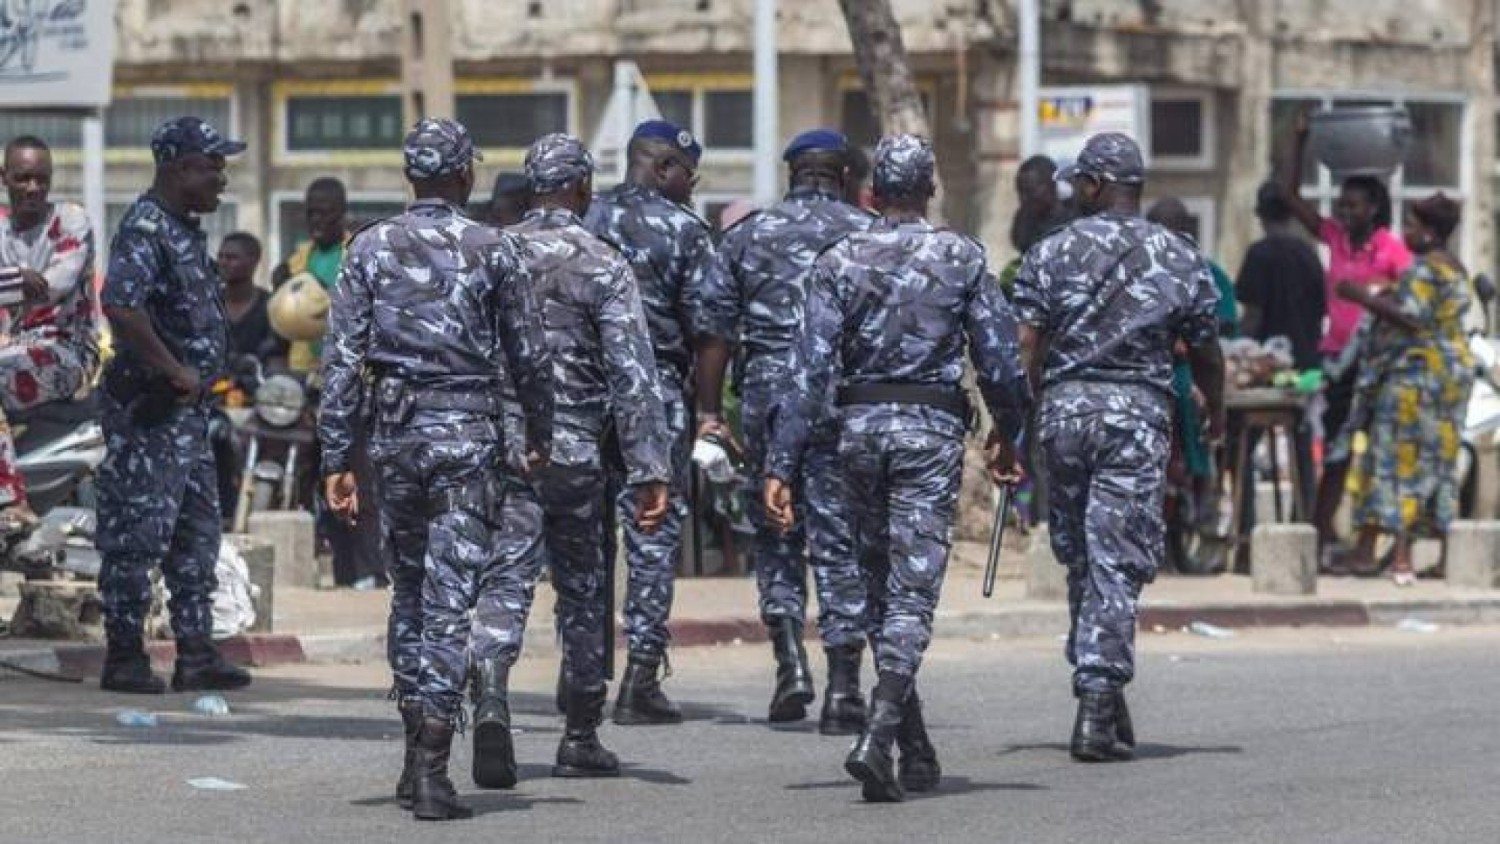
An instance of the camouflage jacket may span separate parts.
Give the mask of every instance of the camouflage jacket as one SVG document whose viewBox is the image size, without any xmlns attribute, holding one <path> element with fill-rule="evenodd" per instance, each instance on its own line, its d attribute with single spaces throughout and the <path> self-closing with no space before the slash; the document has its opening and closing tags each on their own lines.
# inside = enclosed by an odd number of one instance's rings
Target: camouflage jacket
<svg viewBox="0 0 1500 844">
<path fill-rule="evenodd" d="M 631 270 L 615 249 L 583 228 L 578 216 L 564 209 L 535 209 L 509 230 L 520 238 L 542 312 L 552 359 L 555 397 L 552 462 L 565 465 L 599 463 L 599 444 L 607 423 L 612 419 L 630 484 L 669 480 L 670 473 L 664 438 L 665 422 L 648 329 Z"/>
<path fill-rule="evenodd" d="M 971 239 L 920 220 L 898 222 L 882 218 L 867 231 L 851 234 L 833 245 L 816 259 L 810 276 L 807 327 L 796 352 L 799 375 L 795 399 L 785 404 L 768 461 L 768 474 L 785 479 L 793 477 L 819 406 L 834 385 L 883 384 L 939 385 L 962 389 L 965 344 L 975 369 L 977 384 L 998 431 L 1012 440 L 1018 435 L 1031 403 L 1031 392 L 1020 362 L 1015 320 L 988 266 L 983 248 Z M 919 430 L 962 436 L 968 422 L 938 408 L 909 404 L 869 404 L 840 408 L 840 423 L 847 433 L 868 433 Z"/>
<path fill-rule="evenodd" d="M 1019 321 L 1037 328 L 1046 338 L 1043 385 L 1049 387 L 1067 382 L 1123 384 L 1154 388 L 1167 396 L 1173 396 L 1172 353 L 1177 339 L 1196 346 L 1216 338 L 1218 294 L 1206 261 L 1189 240 L 1140 217 L 1107 213 L 1080 218 L 1035 244 L 1025 256 L 1015 282 L 1013 301 Z"/>
<path fill-rule="evenodd" d="M 101 297 L 103 307 L 141 310 L 148 316 L 157 335 L 180 363 L 197 371 L 205 383 L 219 375 L 225 368 L 228 343 L 228 323 L 217 267 L 207 252 L 206 237 L 196 218 L 176 215 L 149 193 L 139 198 L 127 211 L 114 238 Z M 110 380 L 127 388 L 141 389 L 148 380 L 166 375 L 154 372 L 130 347 L 122 345 L 117 349 L 107 369 Z"/>
<path fill-rule="evenodd" d="M 351 240 L 334 294 L 328 335 L 324 345 L 324 384 L 319 428 L 326 474 L 349 469 L 353 417 L 359 412 L 370 377 L 396 378 L 413 389 L 494 397 L 497 402 L 508 393 L 518 397 L 526 416 L 526 448 L 545 457 L 550 449 L 553 402 L 551 364 L 539 312 L 516 238 L 469 219 L 457 208 L 441 200 L 417 200 L 400 215 L 368 225 Z M 414 427 L 441 426 L 467 414 L 462 410 L 419 410 L 409 423 Z"/>
<path fill-rule="evenodd" d="M 685 379 L 692 366 L 692 333 L 708 273 L 712 271 L 715 252 L 707 224 L 691 211 L 667 199 L 659 192 L 626 182 L 596 196 L 585 219 L 586 228 L 618 247 L 632 268 L 651 334 L 658 369 L 677 383 Z"/>
<path fill-rule="evenodd" d="M 699 332 L 742 344 L 747 382 L 779 381 L 786 376 L 792 347 L 801 336 L 807 295 L 806 276 L 815 258 L 832 243 L 849 233 L 869 228 L 875 218 L 870 213 L 846 203 L 834 195 L 812 188 L 795 188 L 778 204 L 750 215 L 728 230 L 720 243 L 715 269 L 707 278 L 698 325 Z"/>
</svg>

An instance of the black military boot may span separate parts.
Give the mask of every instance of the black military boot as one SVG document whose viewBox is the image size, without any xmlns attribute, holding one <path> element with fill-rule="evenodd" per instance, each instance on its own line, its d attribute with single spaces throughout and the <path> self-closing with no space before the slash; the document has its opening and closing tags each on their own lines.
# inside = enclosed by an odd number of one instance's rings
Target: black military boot
<svg viewBox="0 0 1500 844">
<path fill-rule="evenodd" d="M 100 679 L 100 688 L 105 690 L 133 694 L 164 694 L 166 684 L 152 672 L 149 656 L 145 652 L 141 638 L 137 637 L 113 639 L 108 640 L 105 660 Z"/>
<path fill-rule="evenodd" d="M 897 734 L 897 742 L 900 752 L 898 765 L 899 781 L 908 792 L 927 792 L 935 789 L 941 778 L 941 769 L 935 749 L 931 743 L 926 730 L 921 701 L 914 688 L 904 706 L 903 715 Z"/>
<path fill-rule="evenodd" d="M 860 692 L 859 677 L 863 648 L 857 645 L 825 649 L 829 675 L 818 731 L 824 735 L 855 735 L 863 730 L 865 723 L 865 702 Z"/>
<path fill-rule="evenodd" d="M 403 724 L 405 750 L 403 766 L 396 790 L 396 797 L 399 807 L 410 810 L 413 804 L 413 789 L 416 765 L 416 736 L 422 722 L 423 711 L 421 702 L 416 696 L 403 696 L 398 698 L 398 708 Z"/>
<path fill-rule="evenodd" d="M 472 774 L 475 784 L 482 788 L 495 789 L 511 789 L 517 784 L 517 772 L 508 702 L 508 667 L 495 658 L 476 661 L 473 691 L 474 710 Z"/>
<path fill-rule="evenodd" d="M 802 642 L 802 625 L 794 620 L 782 618 L 777 620 L 771 631 L 774 656 L 777 664 L 776 686 L 769 708 L 768 720 L 774 723 L 798 721 L 805 717 L 807 705 L 815 699 L 815 692 L 805 649 Z"/>
<path fill-rule="evenodd" d="M 845 762 L 845 770 L 862 784 L 864 800 L 871 802 L 899 802 L 905 799 L 904 789 L 896 774 L 893 757 L 893 748 L 903 717 L 902 699 L 907 696 L 909 687 L 882 681 L 872 695 L 869 715 L 864 729 Z"/>
<path fill-rule="evenodd" d="M 603 684 L 594 688 L 572 690 L 568 696 L 565 732 L 558 747 L 556 764 L 552 772 L 553 776 L 567 778 L 610 777 L 619 775 L 618 757 L 600 743 L 596 730 L 602 721 L 607 692 Z"/>
<path fill-rule="evenodd" d="M 1120 743 L 1132 749 L 1136 747 L 1136 741 L 1131 716 L 1126 701 L 1123 688 L 1115 693 L 1117 706 L 1116 711 L 1116 737 Z"/>
<path fill-rule="evenodd" d="M 178 692 L 215 690 L 226 691 L 240 689 L 250 685 L 252 677 L 248 672 L 225 661 L 209 637 L 201 636 L 184 638 L 178 641 L 175 669 L 171 683 L 172 689 Z"/>
<path fill-rule="evenodd" d="M 420 820 L 452 820 L 472 817 L 472 810 L 459 803 L 456 791 L 448 773 L 448 767 L 454 733 L 454 726 L 446 720 L 428 717 L 422 720 L 415 741 L 415 775 L 413 785 L 413 815 Z"/>
<path fill-rule="evenodd" d="M 1086 762 L 1108 762 L 1129 760 L 1133 755 L 1131 748 L 1119 741 L 1117 730 L 1117 698 L 1114 692 L 1084 692 L 1079 695 L 1078 711 L 1071 742 L 1071 755 L 1076 760 Z"/>
<path fill-rule="evenodd" d="M 662 656 L 631 654 L 628 660 L 613 713 L 615 723 L 621 725 L 676 724 L 682 721 L 682 711 L 662 692 L 659 674 L 662 664 Z"/>
</svg>

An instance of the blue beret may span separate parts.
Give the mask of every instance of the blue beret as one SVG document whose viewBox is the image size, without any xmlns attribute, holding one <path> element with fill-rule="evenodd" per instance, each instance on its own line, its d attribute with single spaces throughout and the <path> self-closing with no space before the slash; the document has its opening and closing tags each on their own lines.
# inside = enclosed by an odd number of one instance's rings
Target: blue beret
<svg viewBox="0 0 1500 844">
<path fill-rule="evenodd" d="M 846 152 L 848 148 L 847 138 L 841 133 L 825 129 L 818 129 L 804 132 L 798 135 L 788 144 L 783 154 L 783 160 L 788 162 L 805 152 L 813 150 L 823 150 L 839 152 Z"/>
<path fill-rule="evenodd" d="M 638 124 L 631 139 L 649 139 L 665 141 L 688 155 L 696 166 L 700 162 L 703 148 L 690 132 L 664 120 L 652 120 Z"/>
</svg>

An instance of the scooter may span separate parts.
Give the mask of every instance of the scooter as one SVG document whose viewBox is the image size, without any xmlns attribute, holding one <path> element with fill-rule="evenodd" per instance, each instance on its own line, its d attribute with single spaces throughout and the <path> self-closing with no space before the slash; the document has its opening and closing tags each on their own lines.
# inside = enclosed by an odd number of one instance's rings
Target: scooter
<svg viewBox="0 0 1500 844">
<path fill-rule="evenodd" d="M 34 528 L 0 533 L 0 570 L 20 572 L 31 578 L 43 578 L 61 570 L 95 578 L 102 562 L 92 542 L 96 525 L 94 479 L 105 454 L 105 441 L 97 419 L 97 407 L 92 395 L 87 398 L 46 404 L 11 416 L 18 467 L 26 483 L 30 505 L 42 519 Z"/>
</svg>

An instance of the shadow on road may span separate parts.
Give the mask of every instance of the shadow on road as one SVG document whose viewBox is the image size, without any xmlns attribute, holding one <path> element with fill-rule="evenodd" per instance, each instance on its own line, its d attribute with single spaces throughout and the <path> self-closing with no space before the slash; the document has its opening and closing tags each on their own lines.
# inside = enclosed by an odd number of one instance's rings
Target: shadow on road
<svg viewBox="0 0 1500 844">
<path fill-rule="evenodd" d="M 461 802 L 473 809 L 476 818 L 484 815 L 517 811 L 528 811 L 539 805 L 582 805 L 584 801 L 571 797 L 530 797 L 514 791 L 466 793 L 460 788 L 459 797 Z M 402 816 L 410 817 L 410 811 L 399 809 L 393 796 L 373 798 L 366 798 L 350 801 L 350 805 L 367 808 L 387 808 Z"/>
<path fill-rule="evenodd" d="M 1243 752 L 1243 747 L 1230 745 L 1191 747 L 1149 743 L 1143 743 L 1137 746 L 1135 754 L 1136 761 L 1159 759 L 1168 759 L 1192 755 L 1216 755 L 1239 754 Z M 1071 749 L 1068 743 L 1013 744 L 997 752 L 997 756 L 1005 756 L 1034 751 L 1048 751 L 1067 755 Z"/>
<path fill-rule="evenodd" d="M 960 796 L 964 794 L 1004 791 L 1039 791 L 1048 790 L 1047 786 L 1034 783 L 1010 782 L 991 782 L 975 781 L 967 777 L 944 775 L 936 790 L 927 792 L 908 792 L 908 799 L 929 799 Z M 784 790 L 793 791 L 841 790 L 845 789 L 858 790 L 860 784 L 852 779 L 842 779 L 834 781 L 825 781 L 787 785 Z"/>
</svg>

